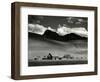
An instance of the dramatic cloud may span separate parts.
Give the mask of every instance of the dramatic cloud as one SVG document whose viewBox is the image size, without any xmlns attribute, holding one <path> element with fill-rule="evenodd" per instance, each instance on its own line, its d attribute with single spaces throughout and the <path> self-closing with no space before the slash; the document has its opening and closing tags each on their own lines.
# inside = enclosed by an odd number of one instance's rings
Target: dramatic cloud
<svg viewBox="0 0 100 82">
<path fill-rule="evenodd" d="M 55 32 L 61 36 L 63 36 L 67 34 L 74 33 L 83 37 L 88 37 L 88 34 L 87 30 L 83 27 L 78 27 L 70 28 L 65 26 L 61 26 L 58 28 L 56 29 L 58 30 L 53 29 L 50 27 L 47 28 L 41 25 L 37 24 L 29 24 L 28 27 L 28 31 L 34 33 L 38 34 L 43 35 L 46 30 L 49 30 Z"/>
<path fill-rule="evenodd" d="M 34 33 L 36 33 L 42 35 L 44 34 L 44 32 L 48 29 L 43 26 L 38 24 L 28 24 L 28 31 Z"/>
<path fill-rule="evenodd" d="M 62 36 L 66 35 L 67 34 L 74 33 L 83 37 L 87 37 L 88 35 L 88 34 L 87 30 L 83 27 L 77 27 L 79 28 L 76 27 L 72 28 L 64 27 L 60 27 L 57 29 L 57 33 Z"/>
<path fill-rule="evenodd" d="M 82 27 L 78 28 L 75 28 L 71 29 L 71 32 L 84 37 L 88 37 L 88 33 L 86 29 Z"/>
<path fill-rule="evenodd" d="M 67 34 L 71 33 L 71 29 L 63 26 L 64 27 L 60 27 L 57 29 L 57 33 L 62 36 Z"/>
</svg>

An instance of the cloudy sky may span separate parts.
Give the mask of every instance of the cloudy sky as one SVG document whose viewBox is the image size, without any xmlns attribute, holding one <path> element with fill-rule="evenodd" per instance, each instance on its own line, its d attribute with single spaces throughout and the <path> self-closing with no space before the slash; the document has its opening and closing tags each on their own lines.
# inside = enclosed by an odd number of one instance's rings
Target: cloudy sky
<svg viewBox="0 0 100 82">
<path fill-rule="evenodd" d="M 67 27 L 71 28 L 78 27 L 85 27 L 83 28 L 87 29 L 88 24 L 87 26 L 88 22 L 88 18 L 84 17 L 68 17 L 54 16 L 48 16 L 34 15 L 28 15 L 28 24 L 36 24 L 43 25 L 43 26 L 48 28 L 49 27 L 54 28 L 52 29 L 56 29 L 60 26 L 59 25 L 63 26 L 64 25 Z"/>
</svg>

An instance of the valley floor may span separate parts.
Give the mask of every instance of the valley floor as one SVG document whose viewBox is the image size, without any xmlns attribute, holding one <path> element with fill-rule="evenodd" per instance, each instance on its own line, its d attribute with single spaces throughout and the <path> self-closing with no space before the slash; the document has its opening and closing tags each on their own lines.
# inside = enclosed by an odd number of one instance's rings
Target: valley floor
<svg viewBox="0 0 100 82">
<path fill-rule="evenodd" d="M 59 41 L 51 40 L 44 38 L 40 39 L 42 38 L 33 37 L 35 38 L 29 38 L 28 43 L 28 65 L 31 66 L 38 66 L 53 65 L 63 65 L 78 64 L 87 64 L 88 62 L 88 52 L 87 41 L 83 40 L 75 40 L 64 42 Z M 54 56 L 58 56 L 60 57 L 64 55 L 69 55 L 74 58 L 70 60 L 62 60 L 58 61 L 56 60 L 57 61 L 51 60 L 47 61 L 43 60 L 38 60 L 40 61 L 36 60 L 37 61 L 33 60 L 34 55 L 35 56 L 38 56 L 43 57 L 41 56 L 46 56 L 50 53 Z"/>
</svg>

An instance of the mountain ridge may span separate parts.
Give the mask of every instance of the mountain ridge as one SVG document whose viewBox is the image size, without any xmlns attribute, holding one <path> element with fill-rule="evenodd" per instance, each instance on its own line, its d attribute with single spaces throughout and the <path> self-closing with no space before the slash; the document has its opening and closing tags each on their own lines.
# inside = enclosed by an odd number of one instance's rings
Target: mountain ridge
<svg viewBox="0 0 100 82">
<path fill-rule="evenodd" d="M 52 40 L 60 41 L 64 42 L 72 40 L 87 40 L 89 38 L 79 36 L 79 35 L 73 33 L 67 34 L 63 36 L 58 35 L 56 32 L 53 32 L 49 30 L 46 30 L 44 34 L 42 35 L 41 35 L 34 33 L 29 32 L 28 35 L 29 37 L 34 38 L 34 37 L 42 39 L 46 38 Z"/>
<path fill-rule="evenodd" d="M 49 30 L 46 30 L 44 34 L 43 33 L 43 37 L 50 39 L 61 41 L 65 41 L 74 40 L 87 40 L 87 37 L 83 37 L 78 35 L 74 33 L 67 34 L 63 36 L 58 35 L 56 32 L 53 32 Z"/>
<path fill-rule="evenodd" d="M 57 28 L 57 30 L 50 27 L 47 28 L 41 25 L 37 24 L 29 24 L 28 27 L 28 31 L 32 33 L 41 34 L 39 35 L 44 35 L 44 33 L 48 30 L 49 30 L 56 33 L 61 36 L 65 36 L 67 34 L 74 33 L 83 37 L 87 37 L 88 35 L 88 33 L 85 28 L 82 27 L 78 28 L 75 27 L 75 28 L 61 27 Z"/>
</svg>

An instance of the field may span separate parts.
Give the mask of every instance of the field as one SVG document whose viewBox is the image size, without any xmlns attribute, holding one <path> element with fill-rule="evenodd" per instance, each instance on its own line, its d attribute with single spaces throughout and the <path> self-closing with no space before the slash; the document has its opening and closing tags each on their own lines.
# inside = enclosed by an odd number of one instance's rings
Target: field
<svg viewBox="0 0 100 82">
<path fill-rule="evenodd" d="M 55 65 L 71 65 L 82 64 L 86 64 L 88 62 L 85 60 L 81 61 L 77 60 L 79 61 L 39 61 L 29 62 L 29 66 L 42 66 Z"/>
<path fill-rule="evenodd" d="M 57 41 L 44 38 L 38 37 L 29 37 L 28 42 L 28 66 L 38 66 L 53 65 L 64 65 L 79 64 L 86 64 L 88 63 L 88 59 L 87 61 L 88 57 L 87 42 L 86 40 L 73 40 L 65 42 Z M 42 60 L 40 61 L 36 61 L 32 60 L 33 56 L 46 56 L 50 53 L 54 56 L 58 56 L 60 57 L 64 55 L 68 54 L 73 57 L 73 59 L 64 61 L 63 60 L 61 61 L 62 60 L 58 61 L 51 61 L 53 60 L 47 61 Z"/>
</svg>

